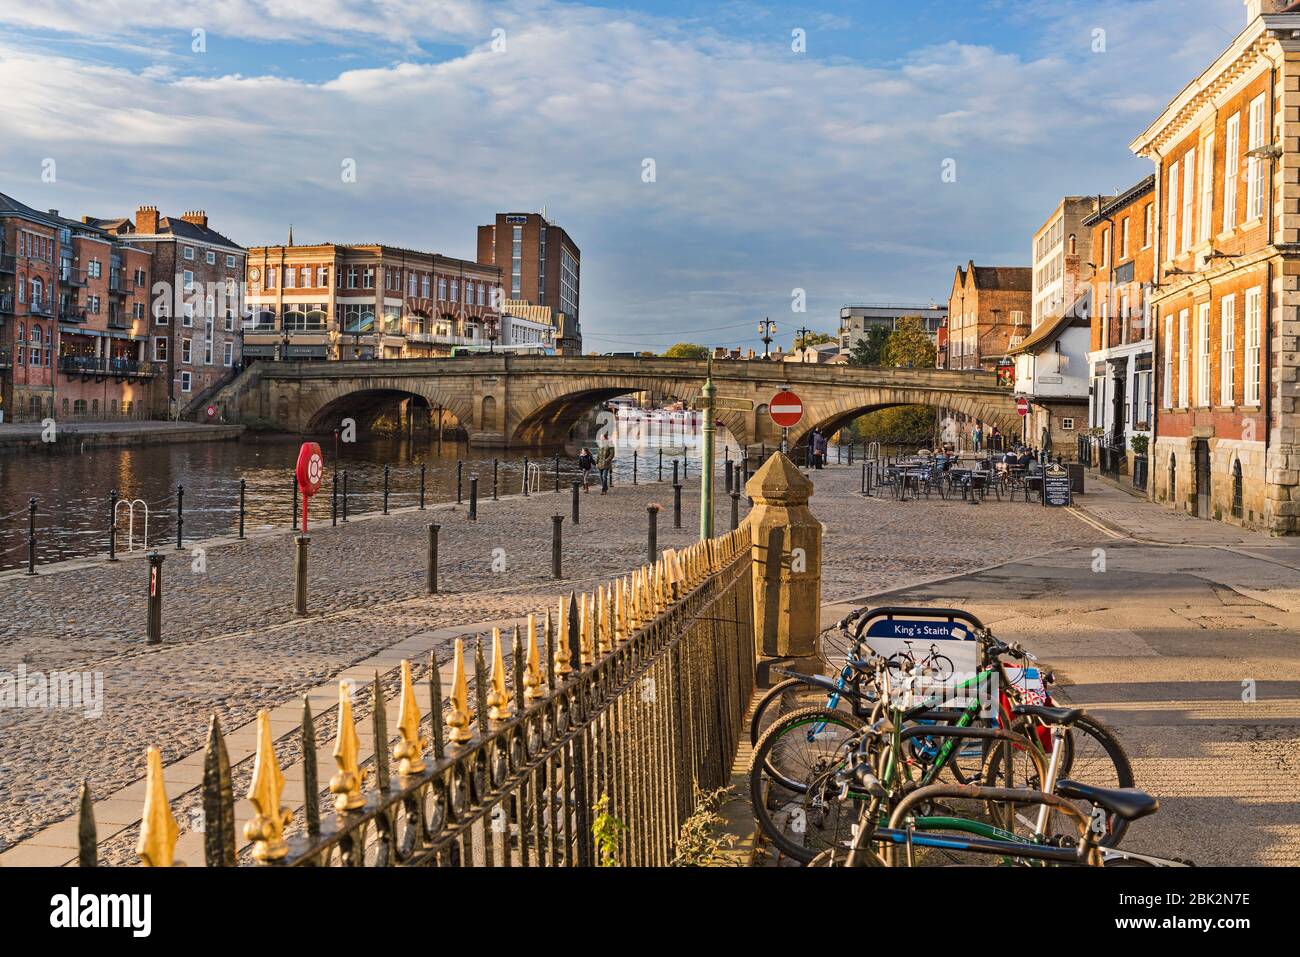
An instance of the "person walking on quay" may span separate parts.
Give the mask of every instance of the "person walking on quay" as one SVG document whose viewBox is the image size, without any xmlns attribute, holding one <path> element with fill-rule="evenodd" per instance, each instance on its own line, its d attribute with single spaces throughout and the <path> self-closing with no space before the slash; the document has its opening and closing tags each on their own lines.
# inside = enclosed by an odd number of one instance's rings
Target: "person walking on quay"
<svg viewBox="0 0 1300 957">
<path fill-rule="evenodd" d="M 982 451 L 983 435 L 981 427 L 977 424 L 973 431 L 973 449 L 977 454 Z"/>
<path fill-rule="evenodd" d="M 606 494 L 610 486 L 612 475 L 612 470 L 615 458 L 615 450 L 612 443 L 599 446 L 596 458 L 596 465 L 598 469 L 601 483 L 601 495 Z"/>
<path fill-rule="evenodd" d="M 578 466 L 582 474 L 582 484 L 584 493 L 589 491 L 590 476 L 595 463 L 590 451 L 584 446 L 580 452 L 578 459 Z"/>
<path fill-rule="evenodd" d="M 814 460 L 815 468 L 819 470 L 823 469 L 825 464 L 828 446 L 828 441 L 826 436 L 818 430 L 815 430 L 813 434 L 814 450 Z"/>
</svg>

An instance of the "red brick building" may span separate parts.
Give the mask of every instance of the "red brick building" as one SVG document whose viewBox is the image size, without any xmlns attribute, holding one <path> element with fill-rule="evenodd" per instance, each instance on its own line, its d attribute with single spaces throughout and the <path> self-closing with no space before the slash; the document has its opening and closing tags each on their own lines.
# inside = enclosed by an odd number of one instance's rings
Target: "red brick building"
<svg viewBox="0 0 1300 957">
<path fill-rule="evenodd" d="M 580 299 L 581 251 L 564 229 L 537 213 L 498 213 L 494 223 L 478 227 L 477 258 L 479 263 L 500 267 L 506 299 L 552 308 L 555 317 L 558 349 L 566 354 L 581 354 Z"/>
<path fill-rule="evenodd" d="M 972 261 L 965 267 L 958 265 L 950 294 L 946 328 L 947 368 L 996 370 L 1017 337 L 1029 333 L 1032 272 L 1029 267 L 978 266 Z"/>
<path fill-rule="evenodd" d="M 1096 264 L 1091 281 L 1088 426 L 1093 430 L 1094 460 L 1109 472 L 1129 472 L 1132 458 L 1131 441 L 1137 435 L 1150 442 L 1154 418 L 1153 325 L 1148 299 L 1155 276 L 1155 177 L 1150 175 L 1106 203 L 1082 222 L 1090 232 L 1089 261 Z"/>
<path fill-rule="evenodd" d="M 244 333 L 247 360 L 296 359 L 413 358 L 448 355 L 455 346 L 488 347 L 490 338 L 500 334 L 501 275 L 497 268 L 450 257 L 380 244 L 348 245 L 329 243 L 254 247 L 247 251 L 247 290 L 250 318 Z"/>
<path fill-rule="evenodd" d="M 149 309 L 149 358 L 163 370 L 168 411 L 182 414 L 195 407 L 234 375 L 242 363 L 243 286 L 246 252 L 240 245 L 210 227 L 204 210 L 186 212 L 182 217 L 162 216 L 155 206 L 139 206 L 134 219 L 88 221 L 150 252 L 153 261 Z"/>
<path fill-rule="evenodd" d="M 1155 315 L 1157 412 L 1150 488 L 1155 499 L 1192 514 L 1282 533 L 1300 533 L 1300 465 L 1297 364 L 1300 329 L 1300 219 L 1295 172 L 1300 129 L 1300 6 L 1269 0 L 1247 0 L 1247 26 L 1214 61 L 1185 87 L 1130 147 L 1156 164 L 1158 288 L 1149 299 Z"/>
<path fill-rule="evenodd" d="M 147 358 L 145 316 L 151 266 L 149 251 L 129 245 L 95 224 L 66 219 L 53 210 L 42 213 L 0 194 L 0 409 L 7 419 L 92 418 L 150 415 L 155 408 L 156 369 Z"/>
</svg>

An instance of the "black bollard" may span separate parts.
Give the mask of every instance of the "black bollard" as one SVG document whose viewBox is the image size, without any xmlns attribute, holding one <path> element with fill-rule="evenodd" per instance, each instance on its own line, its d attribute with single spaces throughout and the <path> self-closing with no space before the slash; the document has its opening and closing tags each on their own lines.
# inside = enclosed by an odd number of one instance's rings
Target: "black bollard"
<svg viewBox="0 0 1300 957">
<path fill-rule="evenodd" d="M 110 490 L 110 518 L 109 541 L 109 561 L 117 561 L 115 552 L 116 538 L 116 506 L 118 498 L 118 494 L 116 489 Z"/>
<path fill-rule="evenodd" d="M 152 645 L 161 644 L 162 608 L 162 566 L 165 556 L 155 551 L 148 553 L 149 571 L 149 584 L 147 612 L 147 632 L 146 643 Z"/>
<path fill-rule="evenodd" d="M 459 458 L 457 464 L 456 493 L 456 504 L 462 504 L 463 463 Z"/>
<path fill-rule="evenodd" d="M 342 474 L 343 475 L 342 498 L 342 520 L 344 523 L 348 522 L 348 473 L 345 469 Z"/>
<path fill-rule="evenodd" d="M 176 547 L 179 551 L 183 546 L 182 544 L 183 530 L 183 485 L 178 484 L 177 489 L 177 542 Z"/>
<path fill-rule="evenodd" d="M 638 484 L 637 478 L 638 458 L 636 449 L 635 451 L 634 449 L 632 458 L 633 468 L 633 486 Z"/>
<path fill-rule="evenodd" d="M 673 478 L 673 485 L 676 486 L 680 483 L 679 474 L 679 465 L 678 461 L 675 457 L 672 462 Z"/>
<path fill-rule="evenodd" d="M 529 494 L 529 460 L 526 455 L 523 459 L 523 493 L 526 498 Z"/>
<path fill-rule="evenodd" d="M 494 457 L 493 462 L 492 493 L 492 498 L 494 501 L 498 500 L 498 472 L 499 466 L 498 459 Z"/>
<path fill-rule="evenodd" d="M 470 496 L 468 517 L 469 521 L 477 521 L 478 485 L 478 476 L 471 476 L 470 481 Z"/>
<path fill-rule="evenodd" d="M 36 551 L 36 529 L 37 497 L 29 497 L 29 531 L 28 554 L 28 566 L 27 575 L 35 575 Z"/>
<path fill-rule="evenodd" d="M 647 504 L 647 513 L 648 524 L 647 533 L 647 562 L 652 565 L 657 561 L 657 515 L 660 507 L 655 504 Z"/>
<path fill-rule="evenodd" d="M 733 463 L 728 459 L 725 463 L 725 492 L 728 494 L 732 493 L 734 481 L 734 470 Z"/>
<path fill-rule="evenodd" d="M 555 493 L 559 493 L 561 484 L 560 471 L 560 455 L 557 453 L 554 460 L 554 473 L 555 485 L 554 489 Z"/>
<path fill-rule="evenodd" d="M 337 470 L 332 470 L 331 515 L 331 522 L 332 526 L 337 526 L 338 522 L 338 475 Z"/>
<path fill-rule="evenodd" d="M 663 477 L 663 449 L 658 449 L 658 474 L 657 481 L 662 483 Z"/>
<path fill-rule="evenodd" d="M 739 504 L 740 494 L 738 490 L 732 490 L 730 494 L 731 502 L 731 530 L 738 528 L 739 520 Z"/>
<path fill-rule="evenodd" d="M 428 527 L 427 578 L 427 589 L 429 594 L 436 594 L 438 590 L 438 534 L 440 526 L 432 522 Z"/>
<path fill-rule="evenodd" d="M 861 494 L 867 494 L 867 465 L 864 460 L 861 467 Z"/>
<path fill-rule="evenodd" d="M 761 443 L 760 450 L 760 465 L 765 461 L 767 456 L 765 442 Z"/>
<path fill-rule="evenodd" d="M 243 539 L 245 535 L 246 497 L 246 480 L 241 478 L 240 483 L 239 524 L 239 538 Z"/>
<path fill-rule="evenodd" d="M 562 579 L 562 529 L 563 515 L 552 515 L 553 526 L 552 531 L 552 573 L 554 579 Z"/>
<path fill-rule="evenodd" d="M 684 482 L 687 478 L 689 462 L 689 456 L 684 448 L 682 462 L 682 478 Z"/>
<path fill-rule="evenodd" d="M 299 534 L 295 539 L 296 545 L 295 578 L 295 613 L 300 616 L 307 616 L 307 593 L 308 545 L 311 539 L 307 536 Z"/>
<path fill-rule="evenodd" d="M 293 485 L 292 498 L 291 527 L 300 531 L 299 520 L 298 493 L 298 486 L 296 476 L 291 480 Z"/>
<path fill-rule="evenodd" d="M 682 486 L 679 484 L 674 484 L 674 527 L 679 529 L 682 528 L 682 505 L 681 500 Z"/>
<path fill-rule="evenodd" d="M 422 462 L 420 466 L 419 508 L 420 510 L 424 510 L 425 506 L 426 490 L 426 479 L 427 463 Z"/>
<path fill-rule="evenodd" d="M 383 514 L 389 514 L 390 471 L 390 466 L 386 464 L 384 468 L 383 503 Z"/>
<path fill-rule="evenodd" d="M 581 483 L 575 480 L 571 485 L 571 517 L 572 523 L 576 526 L 580 524 L 580 500 L 579 495 L 581 488 Z"/>
</svg>

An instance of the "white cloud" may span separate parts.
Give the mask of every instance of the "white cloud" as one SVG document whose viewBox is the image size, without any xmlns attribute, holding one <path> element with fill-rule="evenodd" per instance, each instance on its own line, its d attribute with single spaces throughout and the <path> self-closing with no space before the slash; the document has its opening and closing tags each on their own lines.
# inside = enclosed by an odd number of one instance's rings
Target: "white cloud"
<svg viewBox="0 0 1300 957">
<path fill-rule="evenodd" d="M 617 11 L 554 4 L 335 0 L 207 0 L 187 6 L 147 0 L 120 6 L 121 33 L 195 26 L 246 38 L 341 41 L 351 36 L 409 46 L 419 40 L 460 39 L 464 54 L 435 64 L 421 58 L 345 71 L 319 84 L 277 75 L 188 76 L 183 61 L 131 70 L 0 45 L 0 88 L 7 90 L 0 135 L 14 145 L 0 161 L 0 188 L 32 204 L 107 215 L 153 201 L 168 209 L 207 208 L 215 226 L 249 245 L 280 240 L 289 221 L 300 239 L 375 240 L 472 256 L 475 226 L 498 210 L 547 206 L 584 249 L 584 327 L 633 331 L 672 315 L 719 324 L 788 308 L 790 287 L 804 287 L 824 326 L 842 301 L 892 297 L 943 298 L 957 261 L 1025 261 L 1029 232 L 1060 194 L 1108 191 L 1146 172 L 1125 150 L 1130 137 L 1229 39 L 1209 25 L 1180 40 L 1154 31 L 1196 3 L 1027 4 L 1023 14 L 1042 40 L 1036 49 L 1015 52 L 955 41 L 907 52 L 891 66 L 820 60 L 721 36 L 710 29 Z M 0 10 L 0 22 L 76 32 L 80 22 L 113 23 L 100 2 L 93 22 L 84 0 Z M 1092 57 L 1083 41 L 1091 23 L 1109 23 L 1110 53 Z M 486 44 L 496 23 L 508 25 L 508 51 L 497 54 Z M 40 158 L 59 159 L 60 183 L 39 183 Z M 340 161 L 357 160 L 358 183 L 340 182 Z M 940 163 L 956 158 L 958 182 L 940 183 Z M 656 160 L 658 182 L 640 181 L 645 157 Z M 1154 54 L 1171 51 L 1181 62 L 1151 63 Z"/>
</svg>

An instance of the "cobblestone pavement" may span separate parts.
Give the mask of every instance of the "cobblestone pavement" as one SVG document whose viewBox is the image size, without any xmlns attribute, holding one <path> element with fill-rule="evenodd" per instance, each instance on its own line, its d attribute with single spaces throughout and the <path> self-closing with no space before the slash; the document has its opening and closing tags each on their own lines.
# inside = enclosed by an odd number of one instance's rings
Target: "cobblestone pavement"
<svg viewBox="0 0 1300 957">
<path fill-rule="evenodd" d="M 0 576 L 0 671 L 96 671 L 104 673 L 103 715 L 91 719 L 73 710 L 21 708 L 0 713 L 0 850 L 72 812 L 82 777 L 102 796 L 141 778 L 146 746 L 158 744 L 166 764 L 202 748 L 210 713 L 229 729 L 252 719 L 259 707 L 282 704 L 379 650 L 442 627 L 509 618 L 552 605 L 561 593 L 628 570 L 645 559 L 646 504 L 660 503 L 658 546 L 677 547 L 693 540 L 699 519 L 695 480 L 683 493 L 684 529 L 673 529 L 670 484 L 618 485 L 610 495 L 583 494 L 581 525 L 570 525 L 568 491 L 480 503 L 476 526 L 454 505 L 312 528 L 310 617 L 299 621 L 290 614 L 293 546 L 288 532 L 272 532 L 248 540 L 205 543 L 206 572 L 193 572 L 193 552 L 169 549 L 164 567 L 164 645 L 150 648 L 143 641 L 148 566 L 138 557 L 113 564 L 97 560 L 50 567 L 33 579 L 16 572 Z M 917 582 L 1071 544 L 1092 531 L 1070 516 L 1023 503 L 895 502 L 858 496 L 858 469 L 846 466 L 815 473 L 814 513 L 827 525 L 823 591 L 828 600 Z M 440 522 L 440 595 L 423 595 L 428 522 Z M 550 579 L 550 515 L 564 514 L 565 581 Z M 719 528 L 728 527 L 730 501 L 723 498 L 718 507 Z"/>
</svg>

